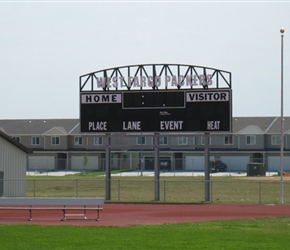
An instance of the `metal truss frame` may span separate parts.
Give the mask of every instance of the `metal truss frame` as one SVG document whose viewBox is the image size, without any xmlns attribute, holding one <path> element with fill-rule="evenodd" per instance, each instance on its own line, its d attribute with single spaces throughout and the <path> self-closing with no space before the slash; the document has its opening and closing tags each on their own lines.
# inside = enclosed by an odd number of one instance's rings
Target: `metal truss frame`
<svg viewBox="0 0 290 250">
<path fill-rule="evenodd" d="M 231 88 L 232 84 L 232 78 L 230 72 L 218 69 L 200 66 L 179 64 L 144 64 L 142 65 L 131 65 L 112 68 L 105 69 L 93 72 L 80 76 L 80 92 L 97 91 L 135 90 L 143 90 L 176 89 L 188 88 L 191 89 L 199 87 L 204 89 L 213 88 L 217 89 L 220 88 Z M 134 87 L 129 83 L 128 79 L 133 79 L 136 77 L 144 77 L 153 79 L 152 84 L 146 87 L 142 86 Z M 177 85 L 172 87 L 163 84 L 161 85 L 156 83 L 154 79 L 159 78 L 163 78 L 167 77 L 182 76 Z M 185 86 L 185 79 L 190 79 L 189 81 L 193 82 L 192 76 L 196 76 L 197 80 L 201 80 L 200 77 L 203 76 L 206 83 L 209 79 L 208 78 L 210 75 L 212 83 L 210 86 L 205 84 L 197 86 L 197 84 L 192 84 Z M 121 81 L 122 88 L 114 83 L 112 87 L 110 83 L 100 86 L 96 83 L 99 78 L 106 79 L 105 81 L 113 79 Z"/>
</svg>

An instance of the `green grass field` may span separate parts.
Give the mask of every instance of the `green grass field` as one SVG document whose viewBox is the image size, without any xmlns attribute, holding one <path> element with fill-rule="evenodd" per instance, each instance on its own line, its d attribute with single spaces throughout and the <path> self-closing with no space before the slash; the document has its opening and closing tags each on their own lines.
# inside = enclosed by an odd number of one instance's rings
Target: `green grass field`
<svg viewBox="0 0 290 250">
<path fill-rule="evenodd" d="M 136 226 L 122 227 L 105 227 L 49 226 L 27 225 L 0 225 L 0 235 L 1 249 L 10 250 L 31 250 L 35 249 L 39 250 L 54 249 L 60 250 L 65 249 L 111 249 L 191 249 L 231 249 L 260 250 L 289 249 L 290 229 L 290 217 L 280 217 L 278 218 L 242 219 L 237 220 L 204 222 L 177 224 Z"/>
</svg>

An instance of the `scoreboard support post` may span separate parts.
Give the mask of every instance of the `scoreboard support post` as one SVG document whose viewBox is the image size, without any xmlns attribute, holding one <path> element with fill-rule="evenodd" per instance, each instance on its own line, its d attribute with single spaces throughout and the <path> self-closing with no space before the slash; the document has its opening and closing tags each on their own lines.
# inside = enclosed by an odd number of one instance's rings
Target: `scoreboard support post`
<svg viewBox="0 0 290 250">
<path fill-rule="evenodd" d="M 111 165 L 110 161 L 111 151 L 111 139 L 110 134 L 106 134 L 106 146 L 105 159 L 106 177 L 106 200 L 111 200 Z"/>
<path fill-rule="evenodd" d="M 210 197 L 210 167 L 209 165 L 210 161 L 210 157 L 209 140 L 209 133 L 205 133 L 205 150 L 204 148 L 205 156 L 205 201 L 209 202 L 211 200 Z"/>
<path fill-rule="evenodd" d="M 160 171 L 159 154 L 159 146 L 158 148 L 159 142 L 159 134 L 155 133 L 153 138 L 154 142 L 154 195 L 155 201 L 160 201 Z"/>
</svg>

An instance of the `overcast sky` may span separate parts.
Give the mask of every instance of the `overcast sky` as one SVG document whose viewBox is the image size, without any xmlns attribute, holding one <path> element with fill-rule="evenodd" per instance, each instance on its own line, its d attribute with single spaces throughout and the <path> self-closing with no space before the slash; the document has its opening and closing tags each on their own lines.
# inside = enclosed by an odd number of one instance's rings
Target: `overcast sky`
<svg viewBox="0 0 290 250">
<path fill-rule="evenodd" d="M 281 104 L 281 39 L 280 28 L 285 28 L 284 39 L 284 115 L 290 117 L 290 2 L 284 1 L 262 2 L 190 1 L 167 2 L 157 1 L 143 2 L 125 1 L 90 2 L 82 1 L 41 2 L 15 1 L 0 1 L 0 108 L 0 119 L 79 118 L 79 76 L 94 71 L 125 65 L 163 63 L 199 65 L 232 72 L 233 106 L 233 116 L 280 116 Z"/>
</svg>

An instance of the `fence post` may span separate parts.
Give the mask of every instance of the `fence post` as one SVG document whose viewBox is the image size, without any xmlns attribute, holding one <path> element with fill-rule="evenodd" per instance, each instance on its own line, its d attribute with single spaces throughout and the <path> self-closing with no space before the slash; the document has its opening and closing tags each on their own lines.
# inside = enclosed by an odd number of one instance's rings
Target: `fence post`
<svg viewBox="0 0 290 250">
<path fill-rule="evenodd" d="M 210 187 L 210 202 L 212 202 L 213 198 L 213 182 L 214 181 L 210 180 L 210 184 L 211 182 Z"/>
<path fill-rule="evenodd" d="M 259 181 L 259 204 L 261 204 L 261 181 Z"/>
<path fill-rule="evenodd" d="M 34 179 L 33 185 L 33 189 L 34 197 L 36 197 L 36 180 Z"/>
<path fill-rule="evenodd" d="M 160 201 L 160 170 L 159 153 L 159 133 L 154 133 L 153 141 L 154 147 L 154 200 L 156 201 Z"/>
<path fill-rule="evenodd" d="M 78 197 L 78 179 L 76 179 L 76 197 Z"/>
<path fill-rule="evenodd" d="M 205 201 L 211 201 L 210 192 L 210 183 L 211 185 L 210 178 L 209 168 L 210 160 L 210 156 L 209 139 L 209 133 L 205 133 L 205 146 L 204 150 L 205 160 L 204 168 L 205 172 Z"/>
<path fill-rule="evenodd" d="M 166 180 L 164 180 L 164 203 L 166 200 Z"/>
<path fill-rule="evenodd" d="M 120 201 L 120 179 L 118 179 L 118 201 Z"/>
</svg>

